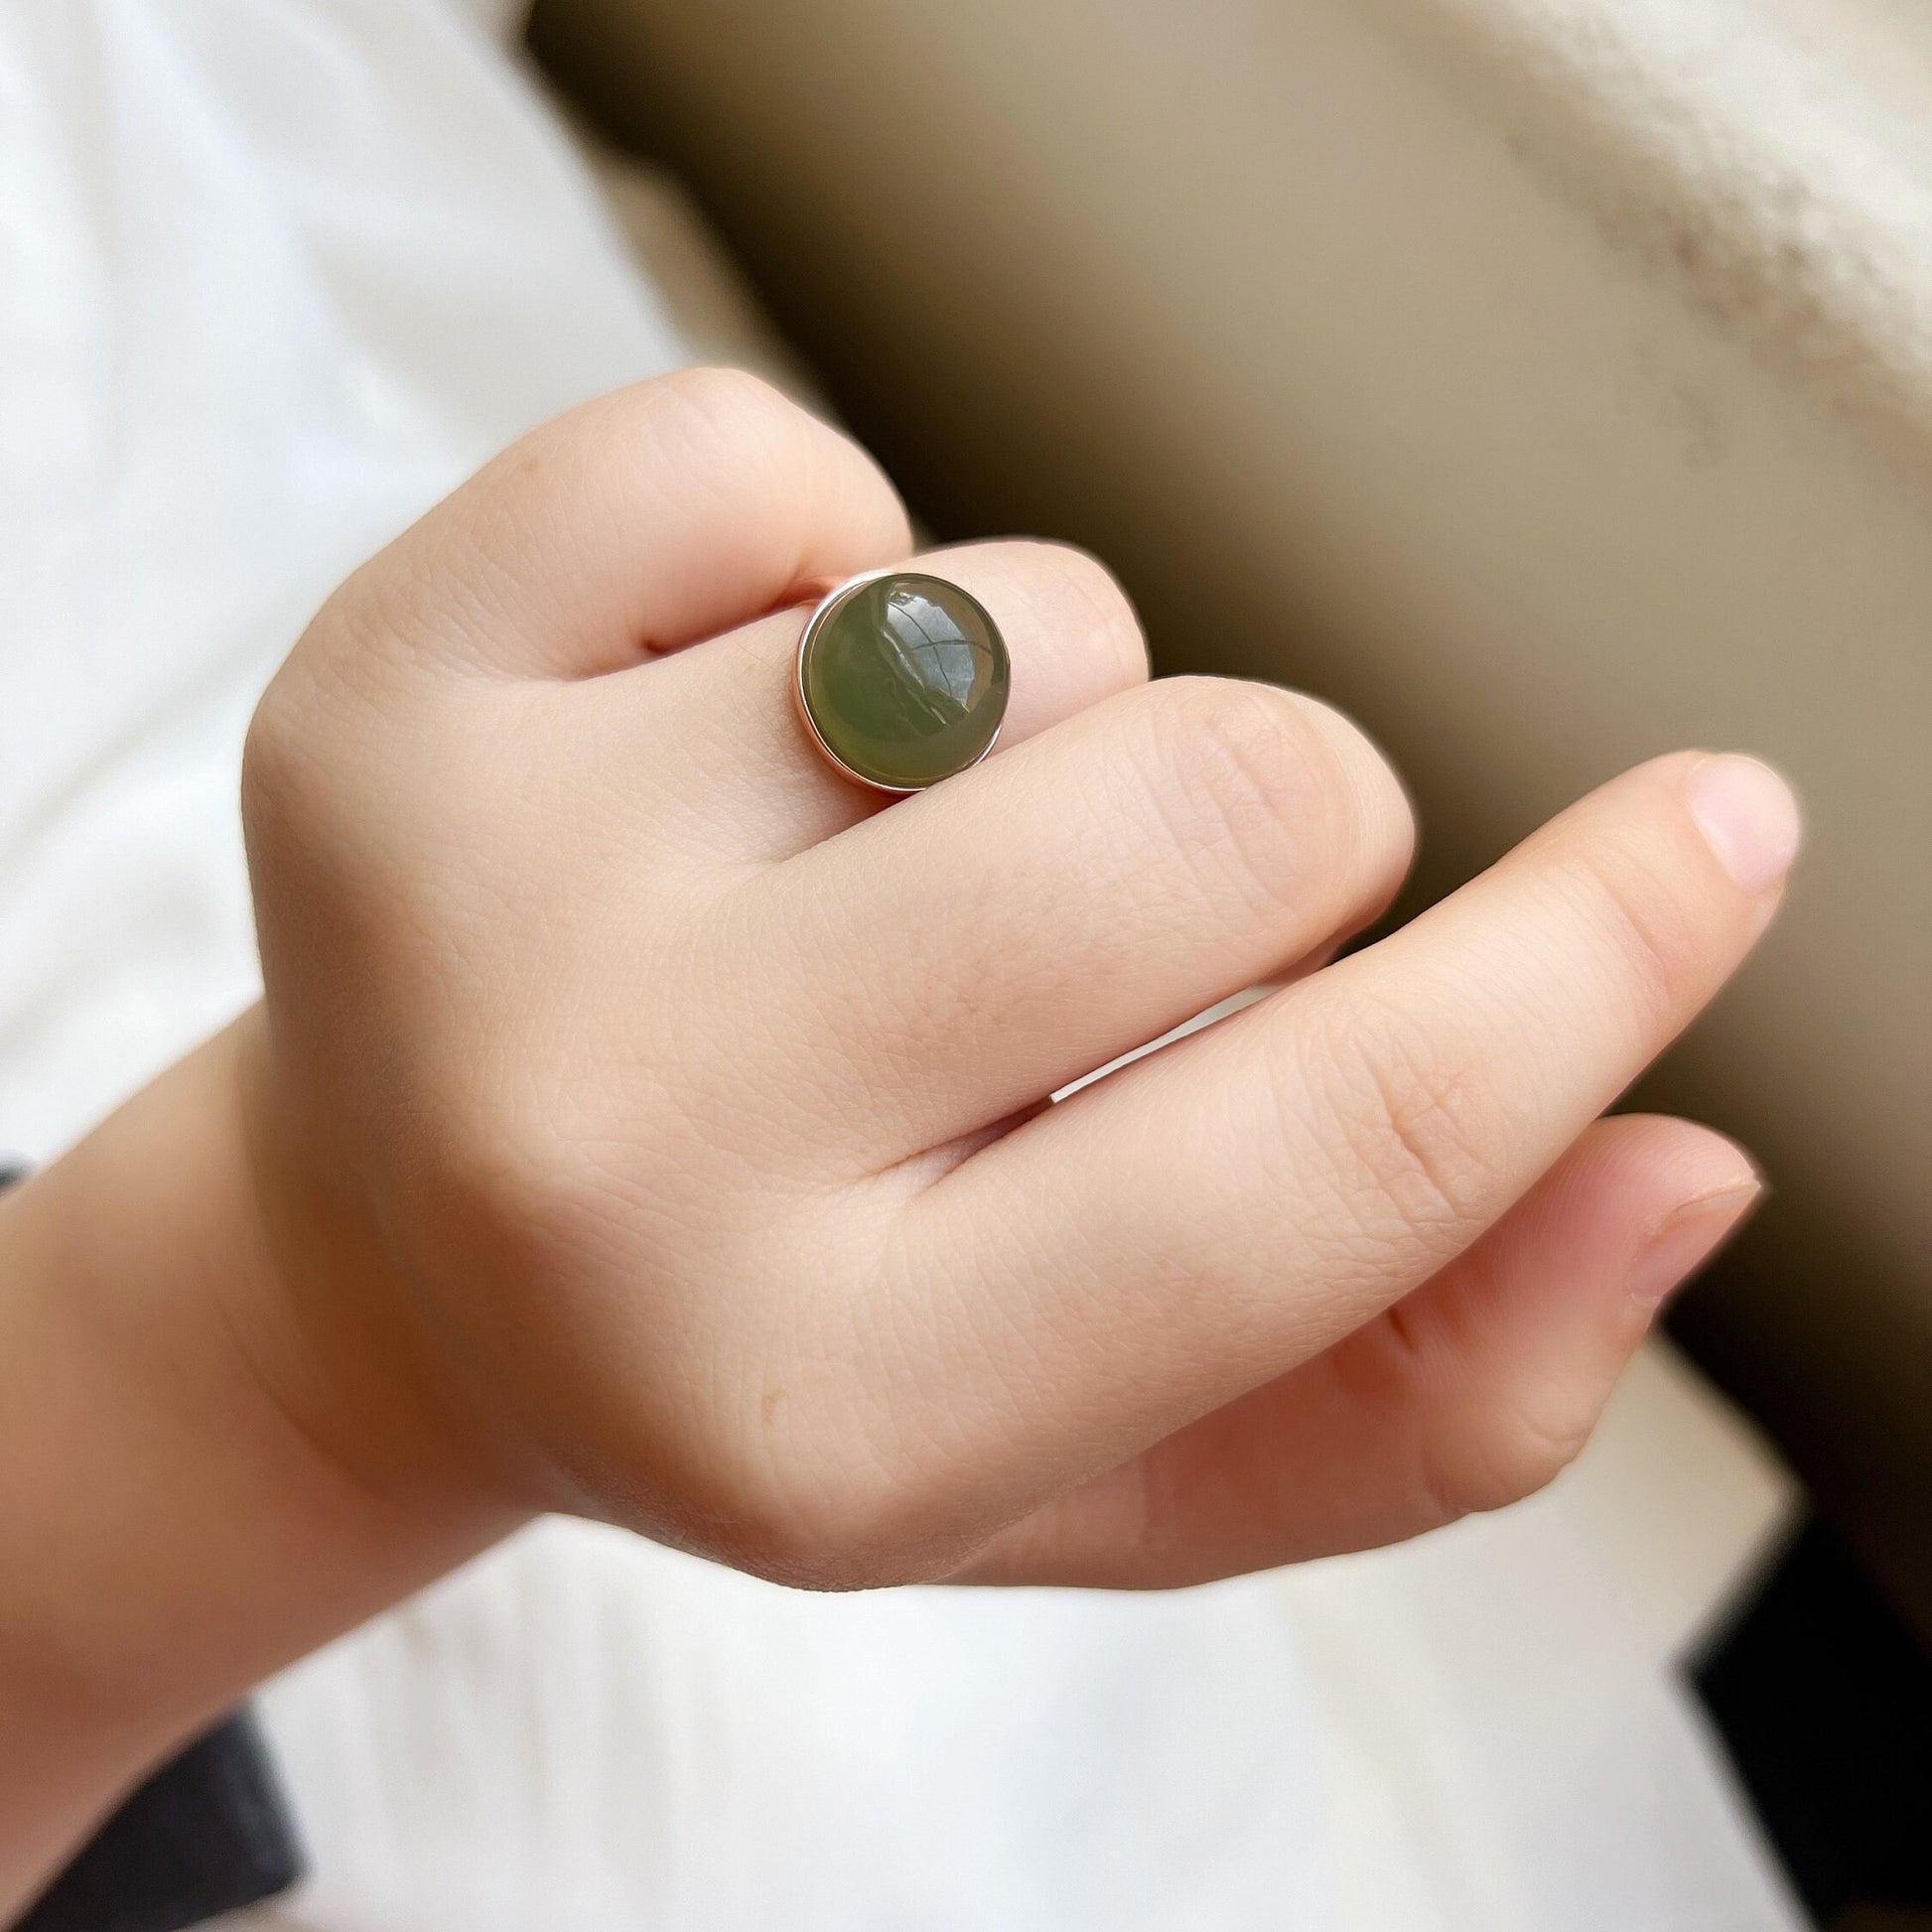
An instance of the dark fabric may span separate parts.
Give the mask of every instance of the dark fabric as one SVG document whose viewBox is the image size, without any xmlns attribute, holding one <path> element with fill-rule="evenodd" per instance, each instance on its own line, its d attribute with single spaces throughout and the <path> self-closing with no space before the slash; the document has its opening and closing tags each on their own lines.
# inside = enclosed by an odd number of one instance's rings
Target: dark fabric
<svg viewBox="0 0 1932 1932">
<path fill-rule="evenodd" d="M 1932 1926 L 1932 1658 L 1866 1581 L 1863 1570 L 1831 1531 L 1815 1522 L 1807 1525 L 1768 1571 L 1760 1586 L 1695 1666 L 1694 1679 L 1757 1814 L 1808 1910 L 1827 1932 L 1849 1932 L 1854 1925 Z"/>
<path fill-rule="evenodd" d="M 116 1810 L 16 1926 L 16 1932 L 175 1932 L 274 1895 L 302 1875 L 303 1862 L 288 1810 L 256 1722 L 245 1712 L 230 1717 L 160 1769 Z M 24 1176 L 25 1168 L 0 1156 L 0 1189 Z"/>
<path fill-rule="evenodd" d="M 175 1932 L 269 1897 L 290 1885 L 303 1872 L 301 1854 L 265 1746 L 252 1716 L 240 1712 L 195 1742 L 133 1793 L 19 1923 L 17 1932 Z"/>
</svg>

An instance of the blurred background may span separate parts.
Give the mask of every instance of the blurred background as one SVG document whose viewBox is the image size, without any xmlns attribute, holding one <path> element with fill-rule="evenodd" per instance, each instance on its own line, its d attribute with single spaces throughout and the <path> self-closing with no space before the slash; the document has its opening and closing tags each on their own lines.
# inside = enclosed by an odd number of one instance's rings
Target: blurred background
<svg viewBox="0 0 1932 1932">
<path fill-rule="evenodd" d="M 547 0 L 528 19 L 507 0 L 24 0 L 2 13 L 0 543 L 11 710 L 0 736 L 0 1142 L 41 1159 L 250 994 L 253 970 L 231 801 L 234 750 L 255 691 L 334 579 L 497 446 L 578 397 L 691 358 L 754 366 L 852 426 L 939 537 L 1025 530 L 1087 544 L 1124 579 L 1167 669 L 1278 677 L 1345 706 L 1388 748 L 1418 795 L 1425 841 L 1411 911 L 1614 769 L 1688 742 L 1762 752 L 1797 778 L 1813 837 L 1786 915 L 1740 980 L 1639 1096 L 1737 1134 L 1768 1166 L 1774 1199 L 1642 1361 L 1580 1467 L 1529 1506 L 1396 1550 L 1151 1603 L 912 1593 L 846 1606 L 804 1601 L 577 1525 L 548 1525 L 273 1686 L 264 1710 L 312 1851 L 313 1878 L 258 1922 L 319 1928 L 714 1926 L 1537 1928 L 1911 1926 L 1932 1912 L 1932 1229 L 1927 1223 L 1932 661 L 1932 15 L 1909 0 Z"/>
</svg>

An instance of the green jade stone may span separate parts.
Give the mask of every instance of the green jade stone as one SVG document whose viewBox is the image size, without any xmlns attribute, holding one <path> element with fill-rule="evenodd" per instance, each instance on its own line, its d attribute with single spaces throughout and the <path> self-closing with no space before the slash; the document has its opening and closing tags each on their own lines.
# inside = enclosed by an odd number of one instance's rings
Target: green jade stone
<svg viewBox="0 0 1932 1932">
<path fill-rule="evenodd" d="M 827 614 L 807 642 L 799 673 L 801 693 L 812 724 L 835 758 L 870 783 L 901 791 L 922 788 L 969 767 L 989 750 L 1007 709 L 1011 665 L 1004 641 L 988 613 L 969 595 L 948 581 L 920 574 L 897 573 L 857 586 Z"/>
</svg>

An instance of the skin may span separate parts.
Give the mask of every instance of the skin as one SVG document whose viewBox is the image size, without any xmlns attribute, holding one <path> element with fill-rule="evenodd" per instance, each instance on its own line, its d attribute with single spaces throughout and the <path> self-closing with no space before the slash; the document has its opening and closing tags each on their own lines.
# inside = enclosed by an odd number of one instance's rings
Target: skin
<svg viewBox="0 0 1932 1932">
<path fill-rule="evenodd" d="M 1770 920 L 1798 833 L 1789 793 L 1752 761 L 1680 753 L 1635 769 L 1580 802 L 1465 890 L 1374 946 L 1325 963 L 1390 901 L 1414 838 L 1401 785 L 1359 730 L 1311 698 L 1214 679 L 1151 682 L 1134 615 L 1099 565 L 1043 544 L 992 543 L 928 559 L 991 608 L 1012 647 L 1015 692 L 1000 752 L 973 771 L 892 806 L 832 774 L 798 729 L 787 685 L 805 586 L 907 556 L 904 512 L 863 454 L 748 377 L 698 371 L 607 397 L 519 443 L 341 588 L 273 682 L 250 733 L 243 794 L 266 999 L 0 1208 L 0 1908 L 23 1901 L 142 1770 L 262 1677 L 547 1509 L 582 1512 L 783 1583 L 836 1589 L 935 1580 L 1163 1587 L 1402 1538 L 1540 1487 L 1579 1448 L 1662 1298 L 1746 1212 L 1759 1182 L 1738 1149 L 1688 1122 L 1597 1116 L 1721 987 Z M 1054 1106 L 1044 1096 L 1245 985 L 1281 991 Z"/>
</svg>

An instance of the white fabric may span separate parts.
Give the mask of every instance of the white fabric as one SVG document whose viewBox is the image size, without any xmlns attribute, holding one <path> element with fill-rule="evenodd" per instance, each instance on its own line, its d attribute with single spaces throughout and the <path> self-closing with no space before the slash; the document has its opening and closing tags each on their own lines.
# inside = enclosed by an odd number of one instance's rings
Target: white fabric
<svg viewBox="0 0 1932 1932">
<path fill-rule="evenodd" d="M 0 611 L 7 682 L 0 733 L 0 1145 L 41 1158 L 247 1000 L 254 976 L 232 799 L 235 748 L 254 694 L 334 581 L 506 440 L 572 401 L 678 360 L 677 345 L 630 269 L 569 148 L 492 43 L 454 7 L 386 0 L 9 0 L 0 20 Z"/>
<path fill-rule="evenodd" d="M 1333 1927 L 1307 1707 L 1293 1650 L 1264 1581 L 1186 1596 L 1084 1596 L 1069 1592 L 903 1591 L 840 1598 L 786 1592 L 592 1526 L 549 1522 L 272 1688 L 266 1708 L 315 1852 L 318 1876 L 304 1898 L 268 1921 L 330 1932 L 1229 1932 Z"/>
<path fill-rule="evenodd" d="M 1795 1502 L 1788 1476 L 1671 1350 L 1654 1346 L 1639 1357 L 1580 1463 L 1546 1493 L 1402 1547 L 1281 1573 L 1274 1582 L 1316 1695 L 1331 1850 L 1346 1932 L 1797 1932 L 1804 1924 L 1741 1809 L 1715 1741 L 1695 1718 L 1673 1669 L 1782 1530 Z"/>
<path fill-rule="evenodd" d="M 1409 1558 L 1158 1599 L 911 1591 L 849 1601 L 794 1596 L 586 1525 L 546 1524 L 270 1686 L 264 1708 L 315 1855 L 315 1878 L 256 1921 L 323 1932 L 711 1932 L 712 1927 L 1101 1929 L 1407 1927 L 1783 1932 L 1790 1922 L 1651 1646 L 1575 1609 L 1615 1572 L 1598 1540 L 1535 1527 L 1510 1530 L 1520 1656 L 1470 1650 L 1500 1613 L 1481 1539 Z M 232 798 L 240 735 L 255 693 L 330 584 L 497 446 L 570 401 L 676 361 L 679 345 L 615 239 L 572 150 L 497 44 L 512 5 L 451 0 L 9 0 L 0 29 L 0 1144 L 41 1159 L 252 995 L 254 971 Z M 1323 1803 L 1401 1881 L 1331 1892 Z M 1318 1713 L 1307 1696 L 1292 1625 L 1320 1658 Z"/>
</svg>

